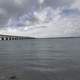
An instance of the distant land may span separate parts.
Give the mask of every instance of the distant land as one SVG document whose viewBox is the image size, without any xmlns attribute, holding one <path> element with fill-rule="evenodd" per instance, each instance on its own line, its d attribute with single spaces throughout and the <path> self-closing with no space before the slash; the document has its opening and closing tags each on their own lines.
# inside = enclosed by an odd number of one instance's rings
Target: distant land
<svg viewBox="0 0 80 80">
<path fill-rule="evenodd" d="M 77 37 L 54 37 L 42 38 L 34 38 L 37 39 L 65 39 L 76 38 L 80 38 L 79 36 Z"/>
<path fill-rule="evenodd" d="M 39 38 L 26 36 L 20 36 L 8 35 L 4 35 L 0 34 L 0 37 L 21 37 L 25 39 L 65 39 L 76 38 L 80 38 L 80 36 L 79 36 L 71 37 L 73 36 L 69 37 L 53 37 L 43 38 Z"/>
</svg>

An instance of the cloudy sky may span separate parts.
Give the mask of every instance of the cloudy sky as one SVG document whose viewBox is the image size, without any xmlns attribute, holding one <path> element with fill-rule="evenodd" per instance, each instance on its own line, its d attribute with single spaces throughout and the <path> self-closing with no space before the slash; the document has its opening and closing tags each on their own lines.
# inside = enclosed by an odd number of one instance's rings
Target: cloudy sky
<svg viewBox="0 0 80 80">
<path fill-rule="evenodd" d="M 42 23 L 41 24 L 45 23 L 45 22 L 49 24 L 49 26 L 56 26 L 53 28 L 54 27 L 50 27 L 50 29 L 48 28 L 50 31 L 50 33 L 52 28 L 56 31 L 57 28 L 57 32 L 61 31 L 61 33 L 63 29 L 64 32 L 61 34 L 65 33 L 64 34 L 68 32 L 69 33 L 74 32 L 74 34 L 79 34 L 80 30 L 80 0 L 0 0 L 0 25 L 1 25 L 0 27 L 3 28 L 3 26 L 17 26 L 15 27 L 33 24 L 37 23 L 36 24 Z M 45 20 L 47 19 L 48 21 Z M 52 23 L 54 24 L 51 24 Z M 67 30 L 64 30 L 65 29 Z"/>
<path fill-rule="evenodd" d="M 63 13 L 65 13 L 65 15 L 74 15 L 72 14 L 79 15 L 80 13 L 80 0 L 0 0 L 0 25 L 4 25 L 7 24 L 9 19 L 12 18 L 16 18 L 25 14 L 28 14 L 29 12 L 33 13 L 32 12 L 37 10 L 40 9 L 40 4 L 42 7 L 43 8 L 44 8 L 48 6 L 49 6 L 55 9 L 60 8 L 64 8 Z"/>
</svg>

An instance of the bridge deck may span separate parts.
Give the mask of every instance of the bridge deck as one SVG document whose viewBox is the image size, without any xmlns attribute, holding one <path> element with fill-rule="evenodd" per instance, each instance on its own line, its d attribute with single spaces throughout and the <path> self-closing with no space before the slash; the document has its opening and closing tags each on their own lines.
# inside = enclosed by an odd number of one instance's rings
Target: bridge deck
<svg viewBox="0 0 80 80">
<path fill-rule="evenodd" d="M 34 39 L 36 38 L 30 37 L 19 36 L 7 35 L 0 35 L 0 40 L 17 40 L 30 39 Z"/>
</svg>

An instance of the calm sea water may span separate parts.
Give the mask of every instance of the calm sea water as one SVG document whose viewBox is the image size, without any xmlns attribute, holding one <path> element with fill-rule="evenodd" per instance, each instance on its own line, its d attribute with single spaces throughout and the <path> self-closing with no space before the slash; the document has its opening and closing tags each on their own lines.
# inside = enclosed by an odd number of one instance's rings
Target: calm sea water
<svg viewBox="0 0 80 80">
<path fill-rule="evenodd" d="M 11 76 L 15 76 L 17 77 L 13 80 L 80 80 L 80 38 L 76 38 L 72 39 L 29 39 L 25 40 L 11 41 L 0 41 L 0 80 L 11 80 L 10 78 Z"/>
</svg>

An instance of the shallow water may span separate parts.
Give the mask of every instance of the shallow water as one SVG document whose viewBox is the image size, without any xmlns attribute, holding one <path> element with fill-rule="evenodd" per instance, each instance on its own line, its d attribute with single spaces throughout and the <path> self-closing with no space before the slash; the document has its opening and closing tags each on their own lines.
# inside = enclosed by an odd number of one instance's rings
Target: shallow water
<svg viewBox="0 0 80 80">
<path fill-rule="evenodd" d="M 25 40 L 11 41 L 0 41 L 0 80 L 11 80 L 10 77 L 12 76 L 16 76 L 16 79 L 13 80 L 80 80 L 80 38 L 75 38 L 73 39 L 29 39 Z"/>
</svg>

